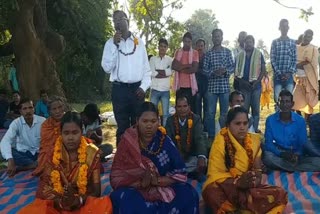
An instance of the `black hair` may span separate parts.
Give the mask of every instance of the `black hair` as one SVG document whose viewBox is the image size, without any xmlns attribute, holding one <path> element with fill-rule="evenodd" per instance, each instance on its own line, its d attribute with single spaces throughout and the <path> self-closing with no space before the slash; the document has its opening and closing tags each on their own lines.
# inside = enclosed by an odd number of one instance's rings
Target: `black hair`
<svg viewBox="0 0 320 214">
<path fill-rule="evenodd" d="M 187 101 L 188 105 L 190 105 L 189 98 L 185 93 L 181 93 L 181 91 L 179 94 L 179 90 L 176 96 L 175 105 L 177 106 L 178 101 L 186 99 L 185 100 Z"/>
<path fill-rule="evenodd" d="M 286 22 L 287 23 L 288 23 L 290 22 L 286 19 L 281 19 L 279 23 L 279 26 Z"/>
<path fill-rule="evenodd" d="M 142 103 L 137 110 L 136 115 L 138 120 L 144 112 L 152 112 L 156 113 L 157 117 L 159 116 L 158 108 L 151 102 L 149 102 L 145 101 L 147 102 Z"/>
<path fill-rule="evenodd" d="M 215 29 L 213 29 L 212 34 L 212 35 L 218 32 L 220 32 L 223 37 L 223 31 L 221 29 L 217 28 Z"/>
<path fill-rule="evenodd" d="M 245 41 L 249 39 L 252 39 L 254 44 L 255 42 L 255 40 L 253 36 L 251 35 L 247 35 L 244 40 Z"/>
<path fill-rule="evenodd" d="M 198 42 L 203 42 L 205 46 L 206 44 L 206 43 L 204 39 L 203 38 L 199 38 L 198 40 L 197 38 L 196 44 L 200 43 Z"/>
<path fill-rule="evenodd" d="M 98 120 L 100 124 L 101 123 L 100 116 L 99 117 L 100 111 L 98 107 L 95 103 L 90 103 L 86 105 L 82 113 L 86 115 L 87 116 L 89 120 L 93 121 L 93 122 L 97 120 Z"/>
<path fill-rule="evenodd" d="M 32 103 L 33 105 L 33 101 L 29 98 L 25 97 L 27 98 L 22 98 L 20 101 L 19 106 L 18 104 L 19 110 L 21 109 L 23 104 L 28 103 Z"/>
<path fill-rule="evenodd" d="M 236 90 L 232 92 L 231 93 L 229 96 L 229 103 L 231 103 L 234 97 L 237 96 L 241 95 L 245 101 L 245 95 L 240 91 Z"/>
<path fill-rule="evenodd" d="M 16 94 L 20 95 L 20 92 L 18 91 L 13 91 L 12 94 Z"/>
<path fill-rule="evenodd" d="M 186 32 L 183 36 L 183 40 L 185 38 L 190 38 L 188 39 L 192 40 L 192 34 L 190 32 Z"/>
<path fill-rule="evenodd" d="M 304 33 L 304 34 L 308 33 L 312 34 L 313 37 L 314 33 L 311 29 L 307 29 Z"/>
<path fill-rule="evenodd" d="M 239 113 L 244 113 L 246 114 L 248 119 L 249 119 L 248 114 L 248 112 L 244 107 L 240 106 L 236 106 L 238 107 L 231 108 L 228 112 L 226 122 L 227 127 L 229 124 L 230 126 L 230 124 L 235 118 Z"/>
<path fill-rule="evenodd" d="M 148 56 L 148 61 L 150 61 L 150 59 L 154 56 L 151 54 L 149 55 Z"/>
<path fill-rule="evenodd" d="M 285 89 L 283 90 L 279 93 L 279 98 L 283 96 L 287 96 L 291 98 L 291 101 L 293 101 L 293 94 L 289 91 Z"/>
<path fill-rule="evenodd" d="M 128 17 L 126 13 L 124 11 L 120 10 L 115 10 L 113 13 L 113 18 L 116 14 L 121 13 L 122 13 L 127 20 L 128 18 Z"/>
<path fill-rule="evenodd" d="M 41 89 L 40 92 L 40 96 L 43 94 L 47 94 L 47 91 L 45 89 Z"/>
<path fill-rule="evenodd" d="M 55 102 L 59 102 L 63 103 L 64 106 L 65 103 L 62 97 L 56 96 L 52 96 L 51 98 L 50 96 L 47 106 L 48 106 L 48 110 L 50 111 L 51 105 Z"/>
<path fill-rule="evenodd" d="M 61 131 L 63 127 L 66 123 L 73 123 L 71 122 L 75 123 L 80 129 L 82 133 L 82 122 L 80 114 L 76 112 L 69 111 L 65 113 L 61 120 Z"/>
<path fill-rule="evenodd" d="M 161 38 L 161 40 L 160 38 L 158 44 L 161 45 L 159 44 L 164 44 L 168 46 L 168 42 L 165 38 Z"/>
</svg>

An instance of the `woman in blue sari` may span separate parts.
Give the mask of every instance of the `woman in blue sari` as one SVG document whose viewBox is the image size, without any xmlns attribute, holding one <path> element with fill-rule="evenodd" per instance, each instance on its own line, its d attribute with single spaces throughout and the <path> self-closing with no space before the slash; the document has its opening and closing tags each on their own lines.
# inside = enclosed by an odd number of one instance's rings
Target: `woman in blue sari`
<svg viewBox="0 0 320 214">
<path fill-rule="evenodd" d="M 185 164 L 174 144 L 171 139 L 167 137 L 165 129 L 159 126 L 158 113 L 156 108 L 151 102 L 144 102 L 139 109 L 136 126 L 128 129 L 124 133 L 118 146 L 116 155 L 115 155 L 110 177 L 112 186 L 114 190 L 111 195 L 114 213 L 129 214 L 138 214 L 172 213 L 195 214 L 199 213 L 199 198 L 197 192 L 190 184 L 186 183 L 187 179 Z"/>
</svg>

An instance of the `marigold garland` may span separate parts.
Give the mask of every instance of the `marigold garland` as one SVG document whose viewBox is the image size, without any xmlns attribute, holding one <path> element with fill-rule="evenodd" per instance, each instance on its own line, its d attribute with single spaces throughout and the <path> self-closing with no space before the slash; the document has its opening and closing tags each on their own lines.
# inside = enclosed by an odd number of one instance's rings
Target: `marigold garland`
<svg viewBox="0 0 320 214">
<path fill-rule="evenodd" d="M 240 174 L 239 170 L 236 168 L 235 167 L 235 156 L 236 150 L 234 147 L 228 134 L 228 130 L 227 128 L 223 128 L 222 130 L 221 128 L 220 134 L 223 135 L 225 143 L 226 153 L 226 159 L 226 163 L 229 159 L 230 163 L 226 164 L 229 169 L 230 174 L 235 178 L 236 177 Z M 253 168 L 253 162 L 254 164 L 253 155 L 252 145 L 253 146 L 252 140 L 249 134 L 247 133 L 244 140 L 244 146 L 243 146 L 246 151 L 247 155 L 249 159 L 249 169 Z"/>
<path fill-rule="evenodd" d="M 78 160 L 81 165 L 79 169 L 79 172 L 77 181 L 77 185 L 79 193 L 79 194 L 83 195 L 86 193 L 87 189 L 87 179 L 88 165 L 86 164 L 86 160 L 87 156 L 86 151 L 87 143 L 84 137 L 81 137 L 81 142 L 78 149 Z M 55 169 L 51 173 L 51 179 L 53 186 L 54 191 L 59 192 L 57 193 L 63 194 L 64 192 L 61 181 L 61 176 L 59 171 Z M 59 166 L 61 158 L 62 141 L 62 137 L 60 136 L 56 139 L 53 156 L 52 161 L 56 168 Z"/>
<path fill-rule="evenodd" d="M 148 153 L 152 155 L 157 155 L 161 152 L 165 138 L 167 134 L 166 130 L 163 126 L 159 126 L 158 129 L 161 133 L 160 142 L 159 148 L 155 151 L 149 150 L 141 141 L 140 139 L 139 143 L 141 148 Z"/>
<path fill-rule="evenodd" d="M 187 135 L 187 139 L 186 141 L 187 145 L 186 152 L 189 152 L 190 150 L 191 145 L 192 137 L 193 118 L 193 113 L 190 111 L 188 115 L 187 124 L 188 128 Z M 177 114 L 177 112 L 174 116 L 175 134 L 175 139 L 177 143 L 178 147 L 178 148 L 181 152 L 182 146 L 181 148 L 181 144 L 180 127 L 179 118 Z"/>
</svg>

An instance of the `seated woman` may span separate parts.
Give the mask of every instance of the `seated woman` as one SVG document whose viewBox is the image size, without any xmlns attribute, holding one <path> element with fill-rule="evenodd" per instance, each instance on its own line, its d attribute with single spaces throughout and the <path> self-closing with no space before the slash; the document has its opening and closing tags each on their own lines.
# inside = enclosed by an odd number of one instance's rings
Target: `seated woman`
<svg viewBox="0 0 320 214">
<path fill-rule="evenodd" d="M 101 193 L 100 168 L 100 159 L 97 147 L 92 144 L 88 144 L 86 140 L 82 135 L 82 122 L 79 114 L 74 112 L 67 112 L 61 120 L 61 135 L 55 142 L 52 159 L 47 161 L 44 171 L 41 175 L 35 201 L 22 209 L 19 213 L 25 214 L 38 213 L 40 209 L 42 213 L 48 213 L 52 214 L 59 213 L 74 213 L 78 214 L 87 213 L 112 213 L 112 205 L 109 197 L 105 197 L 99 198 Z"/>
<path fill-rule="evenodd" d="M 36 169 L 34 170 L 33 175 L 38 176 L 42 173 L 46 163 L 48 159 L 51 159 L 52 157 L 54 146 L 57 138 L 60 136 L 61 132 L 60 128 L 61 124 L 61 120 L 65 112 L 65 105 L 61 97 L 55 96 L 48 101 L 48 108 L 50 116 L 49 118 L 45 120 L 41 127 L 41 137 L 39 153 L 38 158 L 38 165 Z"/>
<path fill-rule="evenodd" d="M 261 139 L 260 135 L 256 134 L 248 133 L 248 112 L 242 107 L 236 107 L 228 111 L 227 120 L 227 127 L 222 129 L 216 137 L 210 152 L 208 171 L 208 177 L 203 188 L 203 197 L 205 201 L 212 209 L 214 213 L 237 213 L 243 211 L 250 213 L 282 213 L 287 202 L 287 193 L 280 187 L 265 185 L 261 184 L 262 168 L 260 143 Z"/>
<path fill-rule="evenodd" d="M 114 192 L 111 193 L 111 197 L 114 213 L 120 213 L 125 214 L 132 213 L 142 213 L 146 214 L 161 213 L 177 213 L 190 214 L 199 213 L 199 200 L 197 192 L 191 185 L 187 183 L 186 167 L 183 160 L 171 139 L 167 137 L 165 129 L 159 126 L 158 113 L 157 108 L 150 102 L 144 102 L 137 113 L 137 125 L 126 130 L 122 137 L 117 149 L 111 171 L 110 179 Z"/>
</svg>

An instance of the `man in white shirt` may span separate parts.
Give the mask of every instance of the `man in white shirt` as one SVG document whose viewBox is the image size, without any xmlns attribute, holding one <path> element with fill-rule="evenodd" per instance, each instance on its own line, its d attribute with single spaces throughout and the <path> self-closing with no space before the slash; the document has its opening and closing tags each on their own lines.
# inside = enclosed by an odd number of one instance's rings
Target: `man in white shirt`
<svg viewBox="0 0 320 214">
<path fill-rule="evenodd" d="M 106 73 L 110 74 L 110 80 L 112 83 L 112 93 L 111 97 L 112 101 L 113 109 L 118 127 L 116 137 L 117 135 L 117 145 L 119 144 L 120 138 L 124 131 L 136 122 L 136 108 L 144 102 L 145 94 L 146 90 L 150 87 L 151 81 L 151 72 L 148 60 L 146 49 L 142 40 L 131 33 L 128 28 L 129 23 L 127 15 L 122 11 L 118 10 L 113 13 L 113 22 L 116 31 L 114 37 L 109 39 L 106 43 L 104 48 L 101 65 Z"/>
<path fill-rule="evenodd" d="M 165 126 L 167 118 L 169 117 L 169 112 L 170 90 L 170 79 L 172 72 L 171 66 L 173 59 L 166 55 L 168 47 L 168 40 L 161 38 L 159 41 L 158 51 L 159 49 L 159 56 L 155 56 L 151 57 L 150 62 L 150 66 L 152 73 L 151 92 L 151 96 L 150 101 L 157 106 L 160 100 L 161 100 L 163 116 L 163 126 Z"/>
<path fill-rule="evenodd" d="M 34 169 L 37 165 L 37 158 L 39 150 L 40 144 L 40 132 L 42 123 L 45 121 L 45 118 L 40 116 L 34 115 L 34 109 L 33 102 L 29 99 L 22 99 L 19 106 L 21 116 L 17 118 L 11 123 L 9 128 L 2 140 L 0 144 L 1 151 L 3 158 L 8 161 L 8 167 L 7 172 L 10 177 L 14 176 L 16 172 L 25 170 Z M 15 148 L 12 146 L 15 145 Z"/>
</svg>

